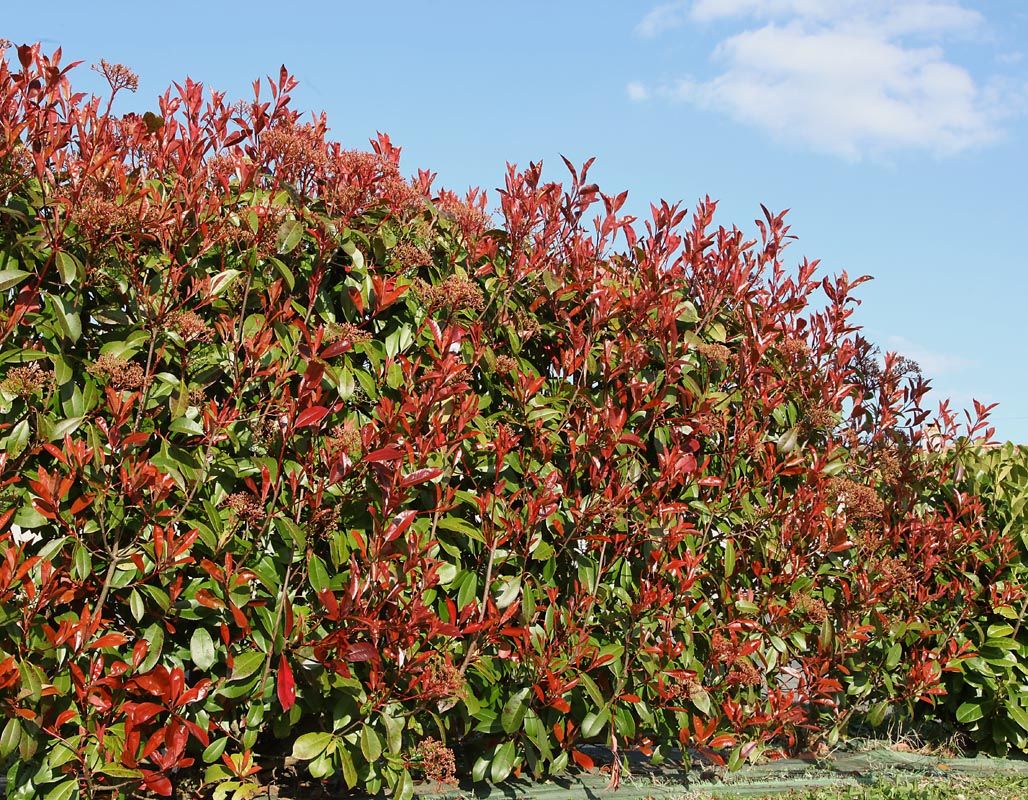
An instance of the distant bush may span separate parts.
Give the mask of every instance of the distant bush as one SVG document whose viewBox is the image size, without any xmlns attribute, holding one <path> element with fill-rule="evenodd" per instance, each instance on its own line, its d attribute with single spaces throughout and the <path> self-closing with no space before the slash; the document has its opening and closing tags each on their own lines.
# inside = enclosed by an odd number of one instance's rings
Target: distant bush
<svg viewBox="0 0 1028 800">
<path fill-rule="evenodd" d="M 1024 605 L 1021 584 L 1007 582 L 1021 542 L 989 523 L 985 488 L 958 491 L 953 416 L 923 411 L 924 382 L 893 355 L 878 363 L 851 320 L 857 278 L 817 276 L 816 263 L 783 266 L 788 229 L 781 214 L 764 213 L 757 240 L 712 224 L 715 204 L 702 200 L 689 223 L 680 207 L 659 203 L 644 223 L 622 214 L 625 195 L 605 195 L 571 164 L 569 186 L 542 182 L 538 165 L 508 172 L 495 222 L 483 194 L 435 190 L 430 172 L 404 180 L 387 136 L 362 153 L 325 141 L 325 120 L 303 123 L 287 100 L 295 82 L 284 72 L 251 102 L 234 103 L 187 80 L 144 115 L 111 113 L 109 100 L 75 93 L 58 58 L 24 46 L 0 71 L 0 691 L 10 796 L 64 798 L 147 791 L 167 795 L 191 766 L 218 795 L 246 797 L 283 754 L 306 761 L 312 776 L 410 798 L 414 779 L 495 781 L 591 767 L 586 741 L 655 755 L 683 744 L 729 762 L 835 741 L 851 722 L 951 712 L 944 692 L 979 644 L 979 619 Z M 128 69 L 101 63 L 113 94 L 136 87 Z"/>
<path fill-rule="evenodd" d="M 956 722 L 957 729 L 968 732 L 975 743 L 983 749 L 1002 753 L 1010 749 L 1028 752 L 1028 598 L 1022 588 L 1028 583 L 1028 476 L 1028 449 L 1008 443 L 998 448 L 970 448 L 960 454 L 953 482 L 946 489 L 952 495 L 959 492 L 982 499 L 987 523 L 1017 548 L 1018 556 L 1008 560 L 1006 570 L 998 575 L 991 585 L 971 588 L 975 592 L 989 591 L 991 598 L 991 610 L 960 629 L 960 641 L 974 649 L 974 656 L 961 662 L 959 671 L 952 673 L 946 682 L 949 692 L 943 719 Z"/>
</svg>

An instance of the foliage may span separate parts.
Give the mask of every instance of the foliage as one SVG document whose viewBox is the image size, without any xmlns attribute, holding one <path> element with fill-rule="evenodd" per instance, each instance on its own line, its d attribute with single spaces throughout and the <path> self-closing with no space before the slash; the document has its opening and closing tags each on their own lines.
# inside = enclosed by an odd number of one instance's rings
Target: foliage
<svg viewBox="0 0 1028 800">
<path fill-rule="evenodd" d="M 1028 580 L 1028 563 L 1024 557 L 1028 549 L 1028 530 L 1025 523 L 1028 506 L 1028 450 L 1009 443 L 997 448 L 970 448 L 958 457 L 959 468 L 948 491 L 972 494 L 982 498 L 989 524 L 1018 546 L 1018 557 L 1009 560 L 1007 568 L 989 588 L 993 597 L 991 611 L 960 632 L 976 654 L 962 662 L 960 671 L 952 675 L 948 681 L 947 718 L 955 718 L 960 728 L 969 732 L 978 747 L 1003 754 L 1011 748 L 1028 751 L 1028 599 L 1020 589 Z"/>
<path fill-rule="evenodd" d="M 973 650 L 975 619 L 991 610 L 1017 547 L 988 525 L 975 492 L 944 492 L 958 466 L 942 454 L 959 430 L 945 407 L 926 437 L 925 383 L 890 355 L 877 366 L 851 320 L 857 278 L 817 276 L 817 263 L 783 264 L 790 233 L 782 215 L 765 212 L 756 241 L 713 223 L 715 203 L 700 201 L 690 222 L 681 208 L 661 203 L 643 223 L 621 213 L 627 195 L 605 195 L 571 164 L 569 186 L 543 182 L 539 165 L 509 171 L 494 224 L 482 193 L 435 190 L 431 173 L 401 178 L 397 149 L 382 135 L 363 153 L 325 142 L 325 119 L 304 123 L 288 104 L 294 82 L 284 71 L 250 102 L 233 104 L 187 79 L 144 115 L 112 113 L 113 99 L 136 82 L 124 67 L 101 63 L 113 91 L 107 99 L 76 94 L 58 54 L 23 46 L 0 73 L 0 702 L 7 720 L 0 737 L 12 797 L 89 797 L 108 790 L 170 794 L 185 767 L 199 768 L 218 797 L 251 795 L 266 766 L 284 752 L 307 762 L 311 775 L 409 798 L 414 779 L 451 780 L 455 767 L 478 782 L 591 767 L 585 741 L 654 755 L 682 743 L 735 765 L 752 755 L 834 742 L 852 720 L 924 713 Z M 1004 605 L 1024 602 L 1020 585 L 1004 585 Z"/>
</svg>

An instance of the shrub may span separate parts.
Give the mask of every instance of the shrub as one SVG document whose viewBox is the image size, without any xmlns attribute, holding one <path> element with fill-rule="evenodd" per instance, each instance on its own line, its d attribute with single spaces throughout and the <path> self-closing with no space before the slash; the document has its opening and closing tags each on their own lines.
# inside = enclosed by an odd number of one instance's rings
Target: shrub
<svg viewBox="0 0 1028 800">
<path fill-rule="evenodd" d="M 1025 525 L 1028 496 L 1028 451 L 1009 443 L 997 448 L 966 448 L 955 455 L 957 463 L 953 483 L 945 488 L 951 497 L 959 492 L 982 498 L 987 522 L 1017 547 L 1017 556 L 1008 561 L 1006 569 L 990 586 L 972 589 L 977 592 L 988 590 L 991 595 L 991 607 L 987 613 L 963 627 L 959 634 L 974 651 L 974 656 L 961 662 L 960 670 L 949 676 L 947 705 L 944 716 L 960 729 L 967 731 L 978 747 L 1003 754 L 1012 748 L 1023 752 L 1028 749 L 1028 598 L 1023 591 L 1028 571 L 1024 556 L 1028 543 L 1028 530 Z"/>
<path fill-rule="evenodd" d="M 308 762 L 310 775 L 409 798 L 415 778 L 500 780 L 592 767 L 586 741 L 654 755 L 683 744 L 735 765 L 747 757 L 834 742 L 852 720 L 921 713 L 945 694 L 945 678 L 973 653 L 968 630 L 995 602 L 995 582 L 1015 555 L 1011 538 L 985 524 L 979 495 L 942 492 L 957 467 L 941 454 L 958 431 L 945 407 L 926 437 L 925 383 L 891 355 L 879 366 L 851 319 L 858 278 L 817 276 L 817 263 L 783 264 L 789 234 L 783 216 L 765 211 L 756 240 L 712 223 L 716 204 L 705 198 L 692 214 L 662 202 L 642 224 L 621 212 L 627 195 L 605 195 L 571 164 L 568 187 L 542 181 L 540 166 L 509 170 L 495 222 L 483 193 L 435 190 L 430 172 L 404 180 L 387 136 L 362 153 L 326 141 L 324 119 L 306 123 L 288 105 L 294 82 L 284 71 L 250 102 L 233 104 L 188 79 L 145 114 L 113 114 L 110 100 L 136 83 L 125 67 L 101 63 L 113 94 L 104 99 L 75 94 L 59 56 L 22 46 L 14 66 L 0 65 L 0 627 L 0 700 L 8 720 L 0 736 L 12 797 L 173 791 L 176 777 L 192 766 L 219 795 L 251 793 L 264 768 L 286 753 Z"/>
</svg>

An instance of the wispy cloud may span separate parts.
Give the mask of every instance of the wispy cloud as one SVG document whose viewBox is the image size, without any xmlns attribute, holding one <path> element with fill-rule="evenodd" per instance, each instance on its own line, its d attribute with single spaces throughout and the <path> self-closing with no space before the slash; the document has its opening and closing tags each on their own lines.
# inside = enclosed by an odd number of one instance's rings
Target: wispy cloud
<svg viewBox="0 0 1028 800">
<path fill-rule="evenodd" d="M 867 154 L 898 149 L 923 149 L 944 156 L 994 141 L 1002 134 L 1001 121 L 1012 106 L 1000 81 L 978 81 L 963 67 L 949 60 L 943 48 L 946 39 L 977 36 L 985 26 L 981 14 L 951 0 L 681 0 L 654 7 L 638 24 L 637 34 L 651 38 L 688 24 L 724 31 L 726 25 L 736 29 L 719 40 L 712 53 L 720 72 L 707 80 L 689 77 L 661 85 L 629 84 L 629 97 L 640 101 L 656 97 L 686 101 L 702 108 L 724 113 L 743 123 L 766 130 L 780 138 L 853 159 Z"/>
<path fill-rule="evenodd" d="M 887 336 L 884 349 L 890 350 L 917 362 L 926 378 L 935 379 L 952 376 L 953 374 L 974 366 L 974 362 L 958 354 L 937 351 L 898 335 Z"/>
</svg>

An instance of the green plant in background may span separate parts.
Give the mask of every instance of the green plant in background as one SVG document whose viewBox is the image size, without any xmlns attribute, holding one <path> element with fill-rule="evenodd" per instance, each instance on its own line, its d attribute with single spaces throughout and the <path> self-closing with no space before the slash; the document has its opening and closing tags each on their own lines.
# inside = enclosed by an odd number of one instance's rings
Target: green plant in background
<svg viewBox="0 0 1028 800">
<path fill-rule="evenodd" d="M 1023 751 L 1028 749 L 1028 598 L 1022 590 L 1028 579 L 1028 449 L 1008 443 L 998 448 L 968 448 L 955 457 L 960 466 L 947 490 L 951 493 L 962 492 L 977 497 L 983 505 L 985 518 L 1013 545 L 1016 555 L 1008 560 L 1006 569 L 990 587 L 991 605 L 990 611 L 960 632 L 976 655 L 961 662 L 961 668 L 947 680 L 948 689 L 947 710 L 978 747 L 1002 754 L 1012 748 Z"/>
</svg>

